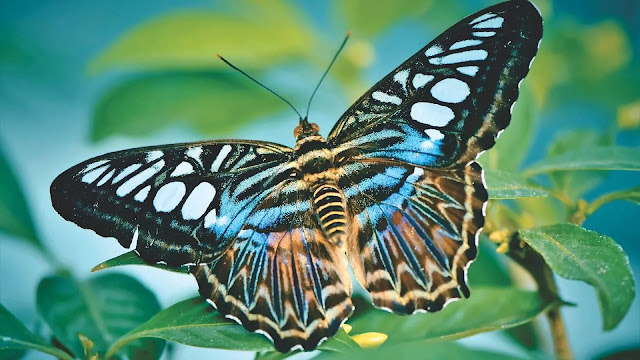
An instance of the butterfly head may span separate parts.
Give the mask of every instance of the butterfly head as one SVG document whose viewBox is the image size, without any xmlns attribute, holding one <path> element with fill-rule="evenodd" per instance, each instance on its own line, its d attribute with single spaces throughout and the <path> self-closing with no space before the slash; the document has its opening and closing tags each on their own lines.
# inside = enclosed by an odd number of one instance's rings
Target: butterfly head
<svg viewBox="0 0 640 360">
<path fill-rule="evenodd" d="M 294 130 L 294 135 L 297 140 L 307 137 L 312 136 L 319 135 L 319 128 L 317 124 L 313 123 L 309 123 L 306 117 L 304 118 L 300 117 L 300 123 Z"/>
</svg>

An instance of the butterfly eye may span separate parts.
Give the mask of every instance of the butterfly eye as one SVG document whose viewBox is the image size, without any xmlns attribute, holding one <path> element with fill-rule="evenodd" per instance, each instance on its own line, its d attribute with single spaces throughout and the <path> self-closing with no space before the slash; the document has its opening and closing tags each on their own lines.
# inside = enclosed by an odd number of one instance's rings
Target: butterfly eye
<svg viewBox="0 0 640 360">
<path fill-rule="evenodd" d="M 298 125 L 294 130 L 293 135 L 294 133 L 294 137 L 298 138 L 302 133 L 303 129 L 301 125 Z"/>
</svg>

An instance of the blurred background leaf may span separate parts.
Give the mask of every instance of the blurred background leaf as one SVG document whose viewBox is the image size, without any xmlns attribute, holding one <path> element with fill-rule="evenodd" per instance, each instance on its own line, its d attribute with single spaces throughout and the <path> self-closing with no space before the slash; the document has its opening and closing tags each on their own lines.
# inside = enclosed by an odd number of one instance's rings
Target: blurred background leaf
<svg viewBox="0 0 640 360">
<path fill-rule="evenodd" d="M 55 338 L 79 358 L 85 351 L 78 335 L 80 333 L 93 342 L 95 351 L 102 355 L 116 339 L 150 318 L 161 309 L 154 294 L 132 277 L 120 274 L 106 274 L 97 276 L 85 281 L 79 281 L 67 276 L 52 276 L 43 279 L 37 287 L 37 310 L 51 330 Z M 137 359 L 159 359 L 165 341 L 148 339 L 129 344 L 120 354 Z"/>
<path fill-rule="evenodd" d="M 587 130 L 574 130 L 563 134 L 555 139 L 551 144 L 547 156 L 552 158 L 567 153 L 579 151 L 589 154 L 591 149 L 595 147 L 601 147 L 613 145 L 613 140 L 611 134 Z M 588 191 L 602 182 L 608 176 L 608 172 L 604 171 L 561 171 L 549 173 L 549 176 L 554 188 L 573 199 L 578 198 Z"/>
<path fill-rule="evenodd" d="M 640 171 L 640 148 L 622 147 L 610 146 L 612 147 L 592 147 L 587 151 L 575 149 L 557 155 L 553 155 L 543 160 L 536 163 L 524 171 L 524 175 L 531 176 L 540 173 L 559 171 L 601 170 L 621 170 Z"/>
<path fill-rule="evenodd" d="M 544 197 L 549 195 L 548 191 L 538 185 L 533 184 L 529 181 L 520 177 L 519 175 L 498 170 L 485 170 L 484 174 L 490 199 L 508 199 L 528 197 Z"/>
<path fill-rule="evenodd" d="M 20 185 L 13 172 L 1 146 L 0 147 L 0 230 L 28 242 L 40 251 L 44 251 L 43 245 L 35 230 L 33 219 L 28 206 L 23 192 Z"/>
<path fill-rule="evenodd" d="M 3 306 L 0 303 L 0 358 L 5 359 L 17 359 L 21 357 L 26 350 L 34 350 L 54 356 L 60 359 L 70 360 L 73 358 L 63 351 L 45 343 L 45 341 L 30 331 Z"/>
<path fill-rule="evenodd" d="M 117 86 L 104 95 L 96 107 L 91 130 L 91 140 L 99 141 L 113 135 L 148 136 L 169 126 L 186 126 L 196 130 L 200 133 L 221 135 L 228 134 L 261 116 L 272 114 L 287 105 L 247 79 L 237 74 L 210 72 L 180 72 L 178 73 L 156 73 L 138 77 Z"/>
<path fill-rule="evenodd" d="M 423 16 L 428 9 L 432 7 L 434 0 L 429 0 L 417 2 L 409 0 L 383 1 L 372 3 L 371 1 L 363 0 L 346 1 L 334 0 L 332 4 L 334 17 L 347 24 L 351 30 L 364 37 L 371 37 L 377 35 L 392 25 L 396 23 L 399 19 L 416 18 Z M 362 10 L 367 8 L 367 12 Z"/>
<path fill-rule="evenodd" d="M 91 62 L 88 69 L 92 74 L 112 68 L 129 68 L 151 70 L 158 70 L 226 68 L 225 64 L 218 60 L 214 55 L 218 53 L 247 69 L 264 68 L 282 61 L 288 61 L 300 57 L 306 57 L 314 47 L 315 38 L 304 24 L 305 16 L 296 9 L 292 2 L 268 1 L 238 1 L 232 9 L 227 9 L 228 14 L 203 11 L 183 11 L 170 13 L 152 19 L 133 28 L 118 39 Z"/>
</svg>

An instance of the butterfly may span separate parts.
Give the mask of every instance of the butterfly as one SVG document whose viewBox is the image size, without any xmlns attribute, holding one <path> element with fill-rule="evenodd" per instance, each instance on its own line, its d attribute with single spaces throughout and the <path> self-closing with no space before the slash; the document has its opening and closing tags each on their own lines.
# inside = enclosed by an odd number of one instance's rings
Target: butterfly
<svg viewBox="0 0 640 360">
<path fill-rule="evenodd" d="M 147 263 L 165 263 L 173 267 L 189 265 L 202 295 L 221 313 L 272 340 L 281 353 L 294 349 L 313 350 L 325 339 L 334 335 L 355 309 L 351 300 L 352 287 L 349 263 L 358 282 L 369 292 L 374 305 L 398 314 L 440 310 L 451 301 L 470 294 L 466 278 L 468 265 L 477 257 L 477 237 L 484 223 L 484 210 L 488 198 L 477 156 L 494 145 L 497 137 L 508 126 L 520 83 L 528 72 L 542 36 L 542 18 L 533 4 L 524 0 L 514 0 L 494 5 L 461 20 L 425 46 L 367 91 L 342 116 L 326 138 L 320 135 L 318 126 L 301 117 L 294 133 L 296 141 L 294 149 L 267 141 L 219 140 L 132 149 L 106 154 L 73 166 L 55 179 L 50 188 L 53 206 L 64 218 L 105 237 L 115 237 L 124 247 L 131 247 Z"/>
</svg>

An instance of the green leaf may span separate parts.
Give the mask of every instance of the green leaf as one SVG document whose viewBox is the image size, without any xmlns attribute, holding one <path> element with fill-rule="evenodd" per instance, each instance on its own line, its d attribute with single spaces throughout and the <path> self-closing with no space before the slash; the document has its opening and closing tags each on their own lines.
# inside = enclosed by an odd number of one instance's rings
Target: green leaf
<svg viewBox="0 0 640 360">
<path fill-rule="evenodd" d="M 237 64 L 242 64 L 242 69 L 260 68 L 297 57 L 305 56 L 315 48 L 315 38 L 308 28 L 306 19 L 291 3 L 274 0 L 267 1 L 243 1 L 252 5 L 233 4 L 242 7 L 230 15 L 205 10 L 172 12 L 140 24 L 124 34 L 90 63 L 88 69 L 92 74 L 111 68 L 121 67 L 153 69 L 202 69 L 227 68 L 225 64 L 215 57 L 217 52 Z"/>
<path fill-rule="evenodd" d="M 531 182 L 516 175 L 508 172 L 497 170 L 485 170 L 484 174 L 490 198 L 493 199 L 509 199 L 527 197 L 545 197 L 550 194 L 542 187 L 531 184 Z"/>
<path fill-rule="evenodd" d="M 518 172 L 521 164 L 528 152 L 536 129 L 536 106 L 531 92 L 525 81 L 525 86 L 521 87 L 520 94 L 515 106 L 510 124 L 499 137 L 494 147 L 481 155 L 479 161 L 485 169 L 490 169 L 501 170 L 513 173 Z"/>
<path fill-rule="evenodd" d="M 174 272 L 185 274 L 189 273 L 188 267 L 182 267 L 176 268 L 170 267 L 166 265 L 160 264 L 149 264 L 145 262 L 140 258 L 136 252 L 132 250 L 126 253 L 120 255 L 116 257 L 103 262 L 95 266 L 91 271 L 94 272 L 114 267 L 128 265 L 140 265 L 152 267 Z"/>
<path fill-rule="evenodd" d="M 573 224 L 558 224 L 549 226 L 519 231 L 520 235 L 531 247 L 542 255 L 547 263 L 555 273 L 567 279 L 583 281 L 591 285 L 596 289 L 603 316 L 603 329 L 608 330 L 615 328 L 628 311 L 635 294 L 634 279 L 629 264 L 628 258 L 621 247 L 611 238 L 585 229 Z"/>
<path fill-rule="evenodd" d="M 592 131 L 580 130 L 567 133 L 554 140 L 547 155 L 551 157 L 561 155 L 568 152 L 574 152 L 580 150 L 586 153 L 590 152 L 592 148 L 600 146 L 608 146 L 612 144 L 612 137 L 606 133 Z M 608 172 L 598 171 L 582 171 L 574 172 L 561 171 L 549 173 L 549 175 L 554 187 L 571 198 L 576 199 L 589 190 L 601 183 L 608 176 Z"/>
<path fill-rule="evenodd" d="M 579 150 L 568 152 L 555 156 L 549 157 L 535 164 L 526 170 L 524 174 L 528 177 L 538 174 L 559 171 L 590 170 L 623 170 L 640 171 L 640 149 L 636 148 L 613 146 L 608 147 L 598 147 L 590 148 L 589 151 Z"/>
<path fill-rule="evenodd" d="M 98 275 L 84 282 L 79 282 L 69 277 L 55 276 L 44 278 L 38 286 L 36 301 L 38 312 L 49 326 L 55 338 L 79 357 L 85 352 L 78 336 L 79 332 L 94 343 L 94 350 L 102 355 L 116 339 L 150 318 L 161 309 L 154 294 L 133 278 L 119 274 Z M 130 358 L 157 359 L 161 354 L 165 342 L 156 340 L 147 340 L 130 344 L 119 354 Z"/>
<path fill-rule="evenodd" d="M 378 348 L 340 354 L 324 353 L 314 358 L 320 360 L 328 359 L 351 360 L 368 360 L 409 359 L 449 359 L 500 360 L 513 359 L 513 356 L 498 353 L 485 350 L 475 349 L 469 348 L 453 342 L 430 343 L 426 344 L 422 342 L 412 342 L 404 344 L 384 344 Z"/>
<path fill-rule="evenodd" d="M 36 233 L 32 217 L 23 192 L 14 174 L 2 149 L 0 147 L 0 230 L 9 234 L 25 240 L 32 245 L 41 251 L 44 251 L 43 245 Z"/>
<path fill-rule="evenodd" d="M 121 347 L 133 340 L 145 338 L 158 338 L 191 346 L 235 350 L 260 351 L 274 351 L 273 344 L 262 335 L 247 331 L 240 325 L 227 319 L 216 311 L 201 298 L 197 297 L 179 302 L 160 312 L 148 321 L 124 335 L 115 342 L 107 354 L 112 355 Z M 356 344 L 342 330 L 333 338 L 320 345 L 320 350 L 341 351 L 356 348 Z"/>
<path fill-rule="evenodd" d="M 186 125 L 206 135 L 217 135 L 228 134 L 258 117 L 272 114 L 283 108 L 285 104 L 258 86 L 235 74 L 206 72 L 185 72 L 183 73 L 161 73 L 139 77 L 117 86 L 102 97 L 96 108 L 92 123 L 91 140 L 98 141 L 114 135 L 145 136 L 171 125 Z"/>
<path fill-rule="evenodd" d="M 246 331 L 242 326 L 225 318 L 216 311 L 201 298 L 197 297 L 179 302 L 160 312 L 147 321 L 122 336 L 114 342 L 107 355 L 113 354 L 126 344 L 136 339 L 149 338 L 158 338 L 198 347 L 253 351 L 272 350 L 274 346 L 264 336 Z"/>
<path fill-rule="evenodd" d="M 627 200 L 640 205 L 640 185 L 630 189 L 617 192 L 610 193 L 602 196 L 589 205 L 588 214 L 595 212 L 598 208 L 607 203 L 612 201 L 621 200 Z"/>
<path fill-rule="evenodd" d="M 474 287 L 470 298 L 450 304 L 440 312 L 424 314 L 415 314 L 409 317 L 403 317 L 380 310 L 374 309 L 362 313 L 349 322 L 353 327 L 351 335 L 369 332 L 382 332 L 389 335 L 387 343 L 396 343 L 420 341 L 444 341 L 457 339 L 488 331 L 502 330 L 528 322 L 549 308 L 560 305 L 561 301 L 545 302 L 539 298 L 537 293 L 513 288 Z"/>
<path fill-rule="evenodd" d="M 31 332 L 14 316 L 6 308 L 0 304 L 0 358 L 12 358 L 17 355 L 26 350 L 36 350 L 56 357 L 60 359 L 70 360 L 73 358 L 63 351 L 47 344 L 42 339 Z"/>
</svg>

